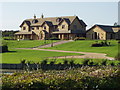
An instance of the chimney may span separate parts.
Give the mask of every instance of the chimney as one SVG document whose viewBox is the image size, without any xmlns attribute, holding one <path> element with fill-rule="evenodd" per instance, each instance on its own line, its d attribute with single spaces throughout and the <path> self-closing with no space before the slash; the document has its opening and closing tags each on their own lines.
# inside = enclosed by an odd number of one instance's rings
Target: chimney
<svg viewBox="0 0 120 90">
<path fill-rule="evenodd" d="M 36 15 L 34 13 L 34 19 L 36 19 Z"/>
<path fill-rule="evenodd" d="M 42 12 L 41 18 L 44 18 L 44 16 Z"/>
</svg>

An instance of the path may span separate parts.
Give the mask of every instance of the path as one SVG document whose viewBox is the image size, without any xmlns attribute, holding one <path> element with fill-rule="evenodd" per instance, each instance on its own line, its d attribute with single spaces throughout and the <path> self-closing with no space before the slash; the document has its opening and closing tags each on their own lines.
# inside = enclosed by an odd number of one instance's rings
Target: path
<svg viewBox="0 0 120 90">
<path fill-rule="evenodd" d="M 60 52 L 73 53 L 85 54 L 83 55 L 70 56 L 66 56 L 56 57 L 59 58 L 91 58 L 104 59 L 114 60 L 114 58 L 106 56 L 106 54 L 101 53 L 97 53 L 83 52 L 70 51 L 58 50 L 45 49 L 31 48 L 15 48 L 17 49 L 21 49 L 34 50 L 48 51 Z M 49 57 L 52 58 L 54 57 Z"/>
<path fill-rule="evenodd" d="M 58 45 L 60 44 L 67 43 L 72 41 L 74 40 L 62 40 L 64 41 L 54 42 L 52 43 L 54 44 L 50 44 L 42 45 L 35 48 L 45 48 Z"/>
</svg>

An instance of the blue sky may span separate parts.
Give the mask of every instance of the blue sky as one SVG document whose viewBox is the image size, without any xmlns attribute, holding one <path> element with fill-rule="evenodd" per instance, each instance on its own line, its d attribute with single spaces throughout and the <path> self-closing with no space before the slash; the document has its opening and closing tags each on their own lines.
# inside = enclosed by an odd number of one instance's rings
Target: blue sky
<svg viewBox="0 0 120 90">
<path fill-rule="evenodd" d="M 0 26 L 0 29 L 4 30 L 7 29 L 12 29 L 16 30 L 20 29 L 19 26 L 22 22 L 22 21 L 26 19 L 33 18 L 33 16 L 35 13 L 38 18 L 41 17 L 42 12 L 44 15 L 44 17 L 49 17 L 66 16 L 72 16 L 76 15 L 81 19 L 88 25 L 87 28 L 87 29 L 94 25 L 95 24 L 102 24 L 113 25 L 115 21 L 116 23 L 118 20 L 118 3 L 116 2 L 15 2 L 5 2 L 7 3 L 2 3 L 2 22 L 0 20 L 0 25 L 2 25 L 2 29 Z"/>
</svg>

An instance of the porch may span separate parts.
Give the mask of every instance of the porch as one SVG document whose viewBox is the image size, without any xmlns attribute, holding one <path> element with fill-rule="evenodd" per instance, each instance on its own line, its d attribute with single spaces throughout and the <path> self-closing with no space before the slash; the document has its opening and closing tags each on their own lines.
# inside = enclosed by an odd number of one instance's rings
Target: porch
<svg viewBox="0 0 120 90">
<path fill-rule="evenodd" d="M 51 36 L 58 38 L 62 40 L 73 40 L 75 38 L 75 34 L 65 33 L 61 33 L 59 34 L 54 34 Z"/>
</svg>

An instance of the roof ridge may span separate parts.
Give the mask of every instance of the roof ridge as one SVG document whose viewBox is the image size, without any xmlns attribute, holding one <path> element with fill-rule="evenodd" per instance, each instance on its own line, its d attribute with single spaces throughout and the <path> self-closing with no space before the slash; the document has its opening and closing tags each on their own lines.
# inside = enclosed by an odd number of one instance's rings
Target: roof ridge
<svg viewBox="0 0 120 90">
<path fill-rule="evenodd" d="M 78 17 L 76 16 L 61 16 L 59 17 L 50 17 L 38 18 L 35 19 L 42 19 L 53 18 L 58 18 L 63 17 L 61 18 L 68 17 Z M 33 19 L 35 18 L 31 18 L 29 19 L 25 19 L 28 20 Z"/>
<path fill-rule="evenodd" d="M 101 26 L 113 27 L 112 25 L 104 25 L 96 24 L 94 25 Z"/>
</svg>

